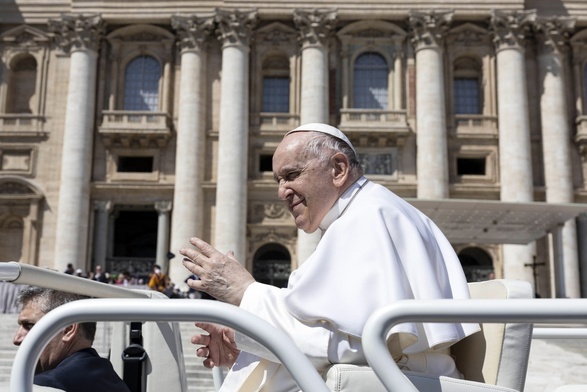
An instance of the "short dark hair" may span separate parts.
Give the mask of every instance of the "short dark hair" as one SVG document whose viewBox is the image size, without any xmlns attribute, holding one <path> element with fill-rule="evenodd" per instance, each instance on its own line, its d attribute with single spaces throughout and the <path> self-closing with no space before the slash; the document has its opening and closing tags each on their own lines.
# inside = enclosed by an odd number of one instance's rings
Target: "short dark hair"
<svg viewBox="0 0 587 392">
<path fill-rule="evenodd" d="M 17 295 L 15 299 L 15 305 L 25 306 L 32 302 L 38 303 L 41 311 L 45 314 L 60 306 L 73 301 L 90 298 L 90 297 L 72 293 L 69 293 L 52 289 L 34 286 L 25 286 Z M 96 322 L 86 322 L 84 323 L 79 323 L 79 329 L 83 338 L 93 343 L 96 331 Z"/>
</svg>

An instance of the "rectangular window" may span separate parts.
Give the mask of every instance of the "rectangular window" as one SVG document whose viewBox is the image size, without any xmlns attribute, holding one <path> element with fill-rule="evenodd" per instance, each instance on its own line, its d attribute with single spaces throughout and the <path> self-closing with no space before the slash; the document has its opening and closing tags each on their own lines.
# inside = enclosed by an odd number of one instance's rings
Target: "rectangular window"
<svg viewBox="0 0 587 392">
<path fill-rule="evenodd" d="M 262 172 L 272 172 L 272 160 L 273 156 L 271 155 L 265 154 L 261 154 L 259 157 L 259 171 Z"/>
<path fill-rule="evenodd" d="M 454 110 L 455 114 L 480 114 L 479 84 L 478 78 L 456 78 L 454 81 Z"/>
<path fill-rule="evenodd" d="M 461 176 L 464 175 L 471 175 L 486 176 L 486 158 L 457 158 L 457 175 Z"/>
<path fill-rule="evenodd" d="M 153 157 L 141 157 L 120 156 L 118 159 L 117 172 L 133 173 L 149 173 L 153 172 Z"/>
<path fill-rule="evenodd" d="M 269 113 L 289 113 L 289 78 L 285 77 L 263 77 L 263 89 L 262 112 Z"/>
</svg>

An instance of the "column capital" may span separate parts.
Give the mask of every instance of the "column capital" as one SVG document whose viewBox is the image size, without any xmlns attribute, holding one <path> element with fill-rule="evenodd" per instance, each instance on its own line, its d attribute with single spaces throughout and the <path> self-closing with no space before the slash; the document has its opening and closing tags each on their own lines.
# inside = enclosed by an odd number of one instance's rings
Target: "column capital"
<svg viewBox="0 0 587 392">
<path fill-rule="evenodd" d="M 97 52 L 100 44 L 100 41 L 105 31 L 105 24 L 100 15 L 93 15 L 87 16 L 76 14 L 65 14 L 58 20 L 49 20 L 48 30 L 54 34 L 55 39 L 59 47 L 65 52 L 71 52 L 79 50 L 88 50 Z"/>
<path fill-rule="evenodd" d="M 569 46 L 569 37 L 575 26 L 575 19 L 568 17 L 551 17 L 547 18 L 540 18 L 535 21 L 534 27 L 538 34 L 540 47 L 543 53 L 563 53 L 567 51 Z"/>
<path fill-rule="evenodd" d="M 97 200 L 99 201 L 94 201 L 93 204 L 94 210 L 107 213 L 109 214 L 112 210 L 113 209 L 113 205 L 112 201 L 108 200 L 104 201 L 105 200 Z"/>
<path fill-rule="evenodd" d="M 234 10 L 216 9 L 215 20 L 218 26 L 216 31 L 218 38 L 222 41 L 224 46 L 229 45 L 249 46 L 252 32 L 258 22 L 258 14 L 257 10 L 244 11 Z"/>
<path fill-rule="evenodd" d="M 426 47 L 440 47 L 443 41 L 445 32 L 447 31 L 452 21 L 454 14 L 454 10 L 448 10 L 446 11 L 410 11 L 409 16 L 409 23 L 412 35 L 412 41 L 417 50 Z"/>
<path fill-rule="evenodd" d="M 311 11 L 307 11 L 299 9 L 294 9 L 293 17 L 296 27 L 300 32 L 299 39 L 302 43 L 302 45 L 326 45 L 328 39 L 336 24 L 337 18 L 337 12 L 335 9 L 327 10 L 323 10 L 315 9 Z"/>
<path fill-rule="evenodd" d="M 493 37 L 493 41 L 497 50 L 501 49 L 514 47 L 519 48 L 523 48 L 526 35 L 529 31 L 532 23 L 536 21 L 536 10 L 516 11 L 511 12 L 507 11 L 491 10 L 490 27 Z"/>
<path fill-rule="evenodd" d="M 155 208 L 159 214 L 166 213 L 170 212 L 172 208 L 172 204 L 174 204 L 170 201 L 156 201 L 154 205 Z"/>
<path fill-rule="evenodd" d="M 172 28 L 176 30 L 179 41 L 178 42 L 182 52 L 194 50 L 200 50 L 204 49 L 206 40 L 214 28 L 214 16 L 204 17 L 200 17 L 193 15 L 188 16 L 174 15 L 171 19 Z"/>
</svg>

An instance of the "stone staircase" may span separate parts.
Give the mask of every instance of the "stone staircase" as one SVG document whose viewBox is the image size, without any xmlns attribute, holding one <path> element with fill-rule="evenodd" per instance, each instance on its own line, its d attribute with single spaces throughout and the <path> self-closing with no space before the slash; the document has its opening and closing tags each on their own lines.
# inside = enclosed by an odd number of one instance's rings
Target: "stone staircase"
<svg viewBox="0 0 587 392">
<path fill-rule="evenodd" d="M 197 333 L 197 328 L 190 322 L 182 322 L 180 326 L 186 371 L 186 375 L 189 392 L 214 392 L 214 384 L 211 370 L 206 368 L 202 364 L 202 359 L 197 357 L 195 353 L 195 346 L 190 343 L 191 336 Z M 6 385 L 9 383 L 13 360 L 17 351 L 17 347 L 12 344 L 12 340 L 17 328 L 17 314 L 8 314 L 0 313 L 0 385 Z M 101 356 L 107 356 L 110 336 L 109 333 L 111 326 L 107 323 L 98 322 L 94 347 Z"/>
</svg>

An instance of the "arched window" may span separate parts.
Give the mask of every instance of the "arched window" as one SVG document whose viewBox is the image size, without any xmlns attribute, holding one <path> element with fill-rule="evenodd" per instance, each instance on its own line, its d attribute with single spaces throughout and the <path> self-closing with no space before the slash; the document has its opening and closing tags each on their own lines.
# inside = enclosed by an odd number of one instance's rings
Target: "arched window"
<svg viewBox="0 0 587 392">
<path fill-rule="evenodd" d="M 454 79 L 453 83 L 454 95 L 454 114 L 481 114 L 480 76 L 481 72 L 479 65 L 476 61 L 470 58 L 461 58 L 454 62 Z"/>
<path fill-rule="evenodd" d="M 13 67 L 8 89 L 9 98 L 7 101 L 6 113 L 23 113 L 32 114 L 34 111 L 32 106 L 32 102 L 36 91 L 37 63 L 35 59 L 29 55 L 18 60 Z"/>
<path fill-rule="evenodd" d="M 273 57 L 264 62 L 263 67 L 262 96 L 262 112 L 267 113 L 289 113 L 290 109 L 289 97 L 290 93 L 289 65 L 287 58 Z"/>
<path fill-rule="evenodd" d="M 279 287 L 286 287 L 291 270 L 291 258 L 286 248 L 278 244 L 273 243 L 262 246 L 256 253 L 253 260 L 253 277 L 259 282 L 273 285 Z"/>
<path fill-rule="evenodd" d="M 385 58 L 379 54 L 374 52 L 366 52 L 357 57 L 354 64 L 353 83 L 353 107 L 359 109 L 388 109 L 388 76 L 389 72 L 387 62 Z"/>
<path fill-rule="evenodd" d="M 458 256 L 466 276 L 468 282 L 483 281 L 494 278 L 494 269 L 491 256 L 483 249 L 476 247 L 470 247 L 464 249 L 459 252 Z"/>
<path fill-rule="evenodd" d="M 150 56 L 139 56 L 131 61 L 126 67 L 125 76 L 124 103 L 123 110 L 152 111 L 157 111 L 159 106 L 159 82 L 161 74 L 161 68 L 159 62 L 154 58 Z"/>
<path fill-rule="evenodd" d="M 5 216 L 0 216 L 0 238 L 10 239 L 6 241 L 0 241 L 0 253 L 5 261 L 20 261 L 22 254 L 23 235 L 24 225 L 21 217 L 10 215 Z M 27 260 L 25 261 L 29 262 L 31 261 Z"/>
</svg>

